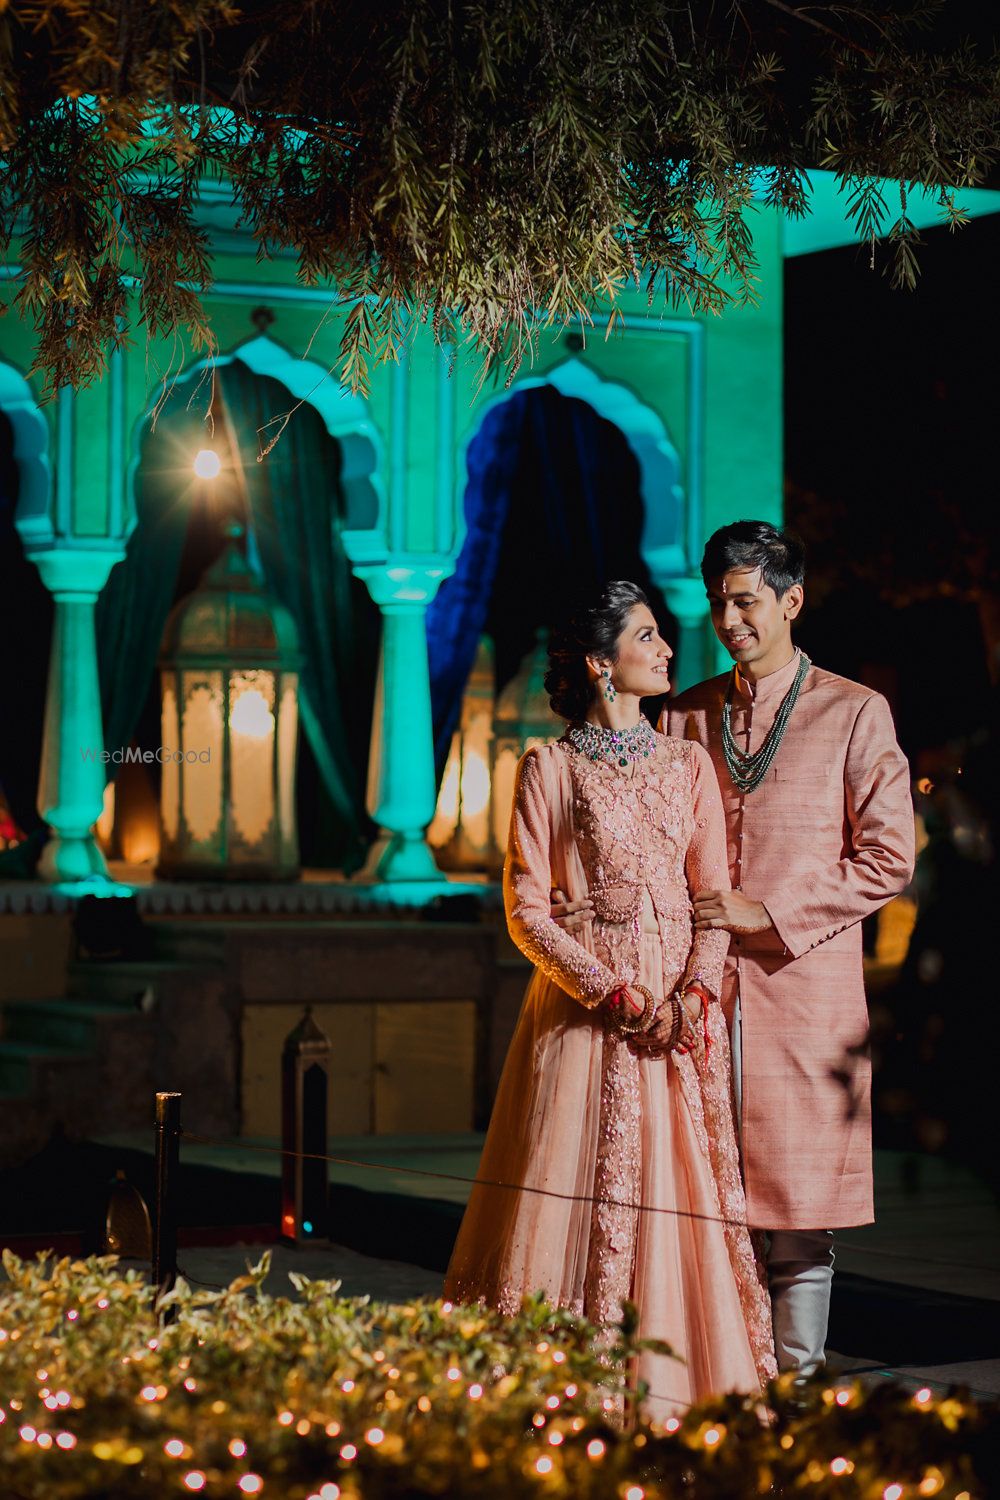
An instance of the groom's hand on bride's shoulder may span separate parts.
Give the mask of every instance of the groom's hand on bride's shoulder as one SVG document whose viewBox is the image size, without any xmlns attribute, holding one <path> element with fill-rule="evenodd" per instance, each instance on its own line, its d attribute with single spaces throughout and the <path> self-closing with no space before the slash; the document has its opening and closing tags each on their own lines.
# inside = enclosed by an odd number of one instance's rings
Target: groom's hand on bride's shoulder
<svg viewBox="0 0 1000 1500">
<path fill-rule="evenodd" d="M 592 901 L 588 898 L 577 901 L 570 901 L 565 893 L 558 888 L 553 888 L 550 893 L 550 914 L 553 920 L 564 929 L 571 931 L 579 928 L 592 921 L 594 912 Z"/>
<path fill-rule="evenodd" d="M 725 930 L 733 933 L 750 934 L 764 932 L 774 925 L 764 904 L 748 897 L 738 890 L 710 891 L 698 892 L 693 899 L 694 921 L 696 931 Z"/>
</svg>

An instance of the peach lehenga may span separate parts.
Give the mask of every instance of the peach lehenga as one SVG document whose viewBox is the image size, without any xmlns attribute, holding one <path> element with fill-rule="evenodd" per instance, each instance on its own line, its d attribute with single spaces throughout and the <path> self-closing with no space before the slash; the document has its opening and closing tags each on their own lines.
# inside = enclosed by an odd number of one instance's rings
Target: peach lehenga
<svg viewBox="0 0 1000 1500">
<path fill-rule="evenodd" d="M 604 1326 L 616 1320 L 626 1298 L 639 1306 L 641 1335 L 666 1340 L 682 1359 L 645 1353 L 637 1371 L 649 1388 L 647 1413 L 656 1420 L 714 1391 L 752 1390 L 774 1373 L 770 1310 L 758 1257 L 747 1228 L 734 1125 L 728 1035 L 717 998 L 707 1007 L 707 1048 L 699 1055 L 641 1056 L 607 1026 L 601 1001 L 616 984 L 634 979 L 662 998 L 687 976 L 718 997 L 728 934 L 693 934 L 690 892 L 729 886 L 722 805 L 712 762 L 700 745 L 659 737 L 652 756 L 625 769 L 588 759 L 567 740 L 527 752 L 519 766 L 504 882 L 508 924 L 515 942 L 536 966 L 508 1053 L 480 1167 L 447 1274 L 446 1296 L 514 1311 L 524 1295 L 537 1291 Z M 550 892 L 554 886 L 594 902 L 595 918 L 578 940 L 550 918 Z"/>
</svg>

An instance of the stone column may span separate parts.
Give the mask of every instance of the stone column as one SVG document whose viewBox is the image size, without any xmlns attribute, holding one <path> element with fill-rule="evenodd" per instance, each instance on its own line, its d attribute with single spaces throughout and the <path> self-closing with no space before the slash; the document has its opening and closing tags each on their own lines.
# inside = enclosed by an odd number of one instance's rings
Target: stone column
<svg viewBox="0 0 1000 1500">
<path fill-rule="evenodd" d="M 382 832 L 367 868 L 382 881 L 425 881 L 442 879 L 425 836 L 435 811 L 436 793 L 429 673 L 425 622 L 426 610 L 443 578 L 451 571 L 452 563 L 444 558 L 420 559 L 406 555 L 377 564 L 356 565 L 355 572 L 366 584 L 383 617 L 383 663 L 375 721 L 382 727 L 373 779 L 375 794 L 371 811 Z"/>
<path fill-rule="evenodd" d="M 713 643 L 717 643 L 709 616 L 709 605 L 701 577 L 666 577 L 655 579 L 670 609 L 678 621 L 679 633 L 677 669 L 673 675 L 677 692 L 681 691 L 725 669 L 718 665 Z"/>
<path fill-rule="evenodd" d="M 31 556 L 55 602 L 39 792 L 39 811 L 53 831 L 39 863 L 39 876 L 51 882 L 78 881 L 107 876 L 107 866 L 93 836 L 93 826 L 102 810 L 107 768 L 101 758 L 104 746 L 94 620 L 96 600 L 113 565 L 124 555 L 120 548 L 86 549 L 58 546 Z"/>
</svg>

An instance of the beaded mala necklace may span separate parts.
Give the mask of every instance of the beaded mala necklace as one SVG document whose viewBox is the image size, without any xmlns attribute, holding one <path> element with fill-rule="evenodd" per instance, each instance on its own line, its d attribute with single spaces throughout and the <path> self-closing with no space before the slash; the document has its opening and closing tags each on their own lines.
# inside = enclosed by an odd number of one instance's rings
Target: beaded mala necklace
<svg viewBox="0 0 1000 1500">
<path fill-rule="evenodd" d="M 804 652 L 800 652 L 799 665 L 793 682 L 779 708 L 774 721 L 759 750 L 753 753 L 745 752 L 737 745 L 731 729 L 731 715 L 736 672 L 735 667 L 728 687 L 722 714 L 722 744 L 727 767 L 734 785 L 741 793 L 751 793 L 761 785 L 776 756 L 811 662 Z"/>
</svg>

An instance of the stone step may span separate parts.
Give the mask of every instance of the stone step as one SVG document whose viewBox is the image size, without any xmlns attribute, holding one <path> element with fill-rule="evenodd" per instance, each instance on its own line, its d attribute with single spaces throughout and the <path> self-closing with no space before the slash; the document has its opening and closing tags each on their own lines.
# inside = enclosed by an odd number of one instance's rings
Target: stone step
<svg viewBox="0 0 1000 1500">
<path fill-rule="evenodd" d="M 142 960 L 112 961 L 91 960 L 79 961 L 71 965 L 68 976 L 68 997 L 117 1004 L 139 1004 L 144 995 L 167 982 L 182 980 L 187 975 L 202 975 L 217 968 L 218 964 L 171 958 L 151 958 Z"/>
<path fill-rule="evenodd" d="M 138 1007 L 132 1000 L 121 1004 L 70 998 L 57 1000 L 5 1002 L 2 1011 L 2 1040 L 0 1048 L 7 1042 L 25 1042 L 90 1052 L 97 1048 L 100 1028 L 104 1022 L 127 1021 L 137 1015 Z"/>
<path fill-rule="evenodd" d="M 81 1060 L 79 1049 L 29 1041 L 4 1041 L 0 1045 L 0 1092 L 28 1098 L 33 1097 L 37 1070 L 42 1066 L 52 1063 Z"/>
</svg>

